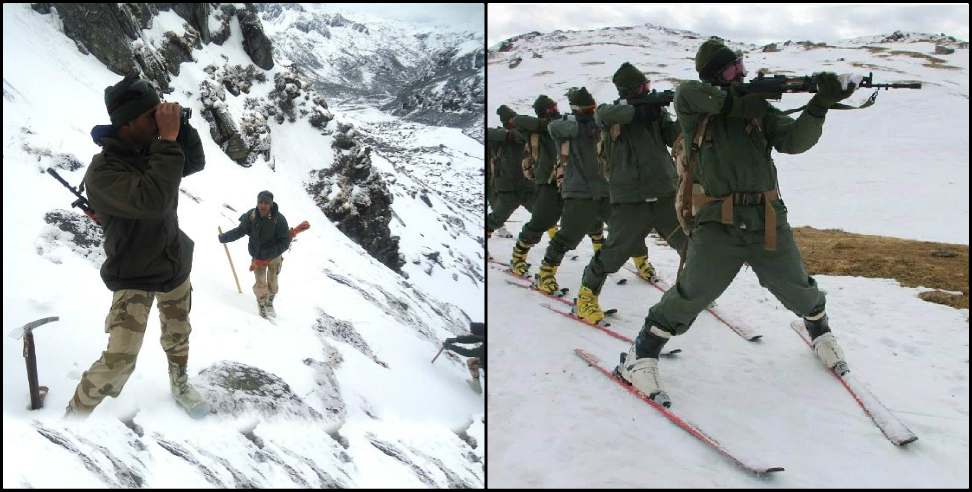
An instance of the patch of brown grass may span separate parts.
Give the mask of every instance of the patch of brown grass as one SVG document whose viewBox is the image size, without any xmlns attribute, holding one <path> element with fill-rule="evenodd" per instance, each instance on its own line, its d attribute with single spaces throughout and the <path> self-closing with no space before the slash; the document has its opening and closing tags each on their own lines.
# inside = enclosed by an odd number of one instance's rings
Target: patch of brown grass
<svg viewBox="0 0 972 492">
<path fill-rule="evenodd" d="M 943 69 L 956 70 L 960 70 L 962 67 L 945 64 L 936 63 L 932 62 L 933 63 L 927 63 L 923 64 L 923 66 L 931 68 Z"/>
<path fill-rule="evenodd" d="M 919 295 L 921 299 L 958 308 L 969 308 L 969 247 L 965 245 L 917 241 L 880 236 L 854 234 L 835 229 L 820 230 L 810 227 L 802 227 L 792 230 L 809 274 L 821 274 L 855 276 L 874 278 L 893 278 L 906 287 L 927 287 L 941 290 L 926 292 Z M 962 293 L 953 294 L 942 290 Z"/>
<path fill-rule="evenodd" d="M 902 71 L 888 67 L 877 65 L 865 63 L 855 62 L 851 62 L 850 65 L 857 67 L 872 70 L 878 70 L 897 73 L 904 73 Z"/>
<path fill-rule="evenodd" d="M 892 50 L 887 53 L 890 55 L 903 55 L 915 58 L 926 59 L 933 63 L 944 63 L 946 60 L 929 55 L 924 53 L 912 51 L 896 50 Z"/>
<path fill-rule="evenodd" d="M 602 65 L 606 63 L 602 61 L 590 61 L 588 62 L 583 62 L 580 64 L 585 65 Z"/>
</svg>

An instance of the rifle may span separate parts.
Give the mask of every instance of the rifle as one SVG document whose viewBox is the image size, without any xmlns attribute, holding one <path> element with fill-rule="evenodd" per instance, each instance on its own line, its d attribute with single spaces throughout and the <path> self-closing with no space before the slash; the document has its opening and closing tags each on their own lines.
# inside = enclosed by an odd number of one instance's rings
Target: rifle
<svg viewBox="0 0 972 492">
<path fill-rule="evenodd" d="M 780 100 L 783 93 L 817 93 L 818 75 L 788 77 L 783 75 L 768 76 L 764 73 L 760 73 L 753 79 L 737 86 L 741 94 L 757 94 L 765 99 Z M 914 83 L 896 83 L 886 84 L 873 82 L 873 72 L 869 72 L 857 85 L 858 88 L 874 88 L 875 92 L 862 105 L 855 107 L 837 103 L 830 109 L 861 109 L 873 105 L 880 89 L 921 89 L 922 84 L 918 82 Z M 785 112 L 784 114 L 801 110 L 802 108 Z"/>
<path fill-rule="evenodd" d="M 77 207 L 81 209 L 86 215 L 98 224 L 101 225 L 87 199 L 81 194 L 79 190 L 72 186 L 58 174 L 54 168 L 49 168 L 45 171 L 57 180 L 66 188 L 78 198 L 71 204 L 72 208 Z M 83 192 L 83 181 L 80 187 Z"/>
<path fill-rule="evenodd" d="M 623 102 L 633 106 L 642 105 L 668 106 L 674 101 L 674 91 L 670 90 L 660 92 L 653 90 L 648 93 L 636 97 L 628 98 L 621 98 L 614 103 Z"/>
</svg>

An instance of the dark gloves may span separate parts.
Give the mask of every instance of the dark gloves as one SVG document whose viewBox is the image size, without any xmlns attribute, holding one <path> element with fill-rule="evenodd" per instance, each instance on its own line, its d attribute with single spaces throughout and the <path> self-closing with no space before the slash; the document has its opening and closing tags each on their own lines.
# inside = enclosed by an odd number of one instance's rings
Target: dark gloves
<svg viewBox="0 0 972 492">
<path fill-rule="evenodd" d="M 763 97 L 757 94 L 750 94 L 742 95 L 735 86 L 731 86 L 722 111 L 730 118 L 740 118 L 745 119 L 762 118 L 768 110 L 769 104 Z"/>
<path fill-rule="evenodd" d="M 832 72 L 823 72 L 816 75 L 817 87 L 817 92 L 807 106 L 813 106 L 816 111 L 810 112 L 821 117 L 826 111 L 836 103 L 850 96 L 856 88 L 855 83 L 848 83 L 847 90 L 843 89 L 840 81 L 837 75 Z"/>
<path fill-rule="evenodd" d="M 221 234 L 218 234 L 218 239 L 220 243 L 226 243 L 227 241 L 225 237 L 225 233 Z"/>
</svg>

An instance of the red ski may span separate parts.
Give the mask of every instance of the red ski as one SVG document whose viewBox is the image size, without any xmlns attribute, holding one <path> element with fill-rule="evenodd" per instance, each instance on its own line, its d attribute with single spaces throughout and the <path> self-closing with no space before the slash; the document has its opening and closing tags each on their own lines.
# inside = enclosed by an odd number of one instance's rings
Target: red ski
<svg viewBox="0 0 972 492">
<path fill-rule="evenodd" d="M 757 342 L 763 335 L 757 334 L 747 327 L 729 322 L 717 313 L 714 308 L 706 308 L 706 311 L 729 328 L 739 336 L 751 342 Z M 672 287 L 659 277 L 658 276 L 654 282 L 644 281 L 663 293 Z M 638 272 L 626 267 L 624 269 L 636 275 L 640 279 Z"/>
<path fill-rule="evenodd" d="M 862 408 L 865 413 L 889 440 L 895 445 L 902 446 L 918 440 L 917 436 L 908 428 L 879 400 L 870 392 L 868 388 L 849 372 L 839 375 L 835 370 L 829 371 L 837 378 Z M 796 332 L 812 351 L 812 344 L 802 319 L 791 321 L 790 327 Z"/>
<path fill-rule="evenodd" d="M 783 471 L 784 467 L 756 465 L 738 458 L 723 445 L 694 425 L 686 421 L 670 410 L 657 403 L 626 382 L 618 378 L 613 371 L 605 368 L 597 357 L 579 348 L 575 350 L 576 355 L 627 391 L 659 412 L 673 423 L 704 443 L 708 445 L 729 459 L 742 468 L 757 475 L 762 475 L 774 472 Z"/>
</svg>

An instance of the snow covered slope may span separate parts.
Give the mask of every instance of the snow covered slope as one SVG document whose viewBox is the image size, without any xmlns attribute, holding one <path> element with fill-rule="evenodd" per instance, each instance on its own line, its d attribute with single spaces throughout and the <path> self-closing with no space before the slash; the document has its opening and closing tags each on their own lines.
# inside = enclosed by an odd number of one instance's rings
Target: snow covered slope
<svg viewBox="0 0 972 492">
<path fill-rule="evenodd" d="M 764 67 L 771 74 L 808 74 L 819 71 L 874 73 L 875 82 L 922 81 L 923 89 L 882 91 L 873 107 L 857 111 L 830 111 L 819 143 L 808 153 L 795 155 L 773 154 L 779 171 L 780 190 L 789 209 L 791 225 L 841 229 L 850 232 L 964 244 L 969 244 L 969 71 L 969 51 L 967 45 L 951 54 L 935 55 L 935 43 L 912 41 L 921 37 L 904 37 L 904 41 L 871 43 L 888 37 L 878 37 L 829 43 L 825 47 L 776 43 L 776 51 L 765 51 L 759 46 L 729 42 L 730 47 L 745 52 L 745 63 L 751 77 Z M 510 51 L 489 50 L 488 57 L 489 86 L 487 119 L 489 127 L 499 124 L 495 109 L 506 103 L 519 112 L 532 114 L 531 103 L 541 92 L 555 99 L 566 109 L 566 90 L 573 86 L 586 86 L 598 102 L 610 102 L 618 97 L 610 77 L 625 60 L 642 69 L 657 90 L 672 89 L 679 80 L 697 79 L 693 59 L 704 35 L 648 25 L 577 32 L 558 32 L 528 36 L 514 41 Z M 809 94 L 792 94 L 773 104 L 782 109 L 797 108 L 809 101 Z M 851 97 L 851 104 L 862 102 L 872 91 L 862 89 Z"/>
<path fill-rule="evenodd" d="M 785 471 L 763 479 L 750 476 L 605 378 L 573 354 L 575 347 L 589 350 L 612 368 L 628 345 L 542 307 L 567 308 L 541 295 L 507 284 L 508 275 L 491 265 L 487 274 L 493 384 L 490 391 L 489 484 L 498 487 L 597 487 L 692 488 L 969 487 L 969 312 L 922 301 L 916 295 L 925 289 L 904 288 L 893 280 L 830 276 L 814 277 L 827 293 L 830 322 L 853 371 L 920 439 L 902 449 L 890 444 L 840 384 L 826 371 L 788 325 L 795 318 L 759 282 L 747 266 L 718 300 L 717 309 L 764 335 L 759 343 L 746 342 L 706 312 L 700 315 L 691 329 L 665 346 L 685 350 L 678 358 L 660 360 L 661 379 L 674 403 L 672 409 L 728 447 L 753 460 L 785 467 Z M 791 224 L 841 228 L 848 231 L 968 244 L 968 49 L 940 56 L 955 69 L 925 67 L 921 58 L 897 54 L 885 58 L 847 42 L 845 48 L 805 48 L 792 44 L 775 53 L 733 43 L 732 48 L 749 50 L 746 65 L 807 74 L 824 67 L 841 72 L 854 68 L 852 62 L 875 65 L 875 80 L 922 80 L 924 90 L 881 93 L 875 106 L 861 111 L 830 112 L 820 143 L 802 156 L 775 155 Z M 498 124 L 494 109 L 504 102 L 525 113 L 540 92 L 556 98 L 564 109 L 567 87 L 586 85 L 600 102 L 616 98 L 610 75 L 625 60 L 650 73 L 655 88 L 670 89 L 674 79 L 695 78 L 693 57 L 703 35 L 648 26 L 530 36 L 513 42 L 512 51 L 489 52 L 489 123 Z M 663 294 L 623 269 L 607 279 L 600 297 L 600 307 L 620 309 L 612 328 L 633 339 L 649 309 Z M 587 238 L 559 266 L 558 282 L 576 296 L 584 268 L 593 254 Z M 674 251 L 649 239 L 649 258 L 662 276 L 673 284 L 679 259 Z M 507 263 L 515 240 L 495 236 L 487 243 L 490 255 Z M 933 44 L 881 44 L 891 50 L 932 53 Z M 530 216 L 520 208 L 505 227 L 515 234 Z M 546 235 L 526 261 L 538 266 L 549 241 Z M 777 106 L 795 108 L 808 99 L 794 94 Z M 522 58 L 516 68 L 508 68 L 514 57 Z"/>
<path fill-rule="evenodd" d="M 247 63 L 235 17 L 231 36 L 221 45 L 193 51 L 196 63 L 183 63 L 170 97 L 194 109 L 192 122 L 202 136 L 207 159 L 206 169 L 182 181 L 179 209 L 180 227 L 195 241 L 189 370 L 196 384 L 203 369 L 242 363 L 283 380 L 305 417 L 250 411 L 213 415 L 202 421 L 191 421 L 169 397 L 165 358 L 158 343 L 159 323 L 152 313 L 137 368 L 118 399 L 107 398 L 88 421 L 76 425 L 60 419 L 81 375 L 105 348 L 104 319 L 112 298 L 98 275 L 100 244 L 77 244 L 87 219 L 68 208 L 73 197 L 43 171 L 53 165 L 71 184 L 78 184 L 92 155 L 100 151 L 88 134 L 93 125 L 106 122 L 102 90 L 121 79 L 63 35 L 54 15 L 42 15 L 23 4 L 4 6 L 3 325 L 4 487 L 481 487 L 484 482 L 484 403 L 465 383 L 468 373 L 461 358 L 445 355 L 429 365 L 442 339 L 467 332 L 469 320 L 482 320 L 482 281 L 416 270 L 408 281 L 385 267 L 331 224 L 304 189 L 308 171 L 332 163 L 332 140 L 303 120 L 271 124 L 273 172 L 262 159 L 247 169 L 234 162 L 210 139 L 196 94 L 209 62 Z M 237 293 L 216 228 L 234 228 L 240 214 L 254 206 L 257 191 L 270 189 L 291 224 L 307 219 L 312 224 L 285 255 L 276 305 L 280 317 L 272 324 L 257 317 L 245 240 L 229 244 L 244 293 Z M 403 199 L 394 207 L 409 229 L 402 227 L 403 243 L 426 234 L 473 258 L 482 248 L 466 230 L 481 231 L 481 217 L 460 211 L 463 221 L 445 233 L 437 217 Z M 40 328 L 36 334 L 40 383 L 51 388 L 44 410 L 27 412 L 27 389 L 21 343 L 6 336 L 18 326 L 44 316 L 60 316 L 60 321 Z M 475 141 L 457 133 L 442 142 L 460 157 L 458 168 L 482 167 Z M 115 418 L 138 408 L 138 435 Z M 357 116 L 335 110 L 336 121 L 357 124 Z M 445 195 L 434 195 L 435 205 L 454 206 Z M 267 71 L 269 81 L 283 67 Z M 167 22 L 169 11 L 152 22 Z M 375 157 L 377 167 L 389 165 Z M 73 216 L 81 221 L 56 219 Z"/>
</svg>

